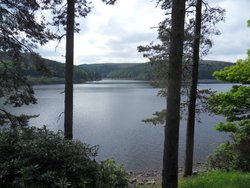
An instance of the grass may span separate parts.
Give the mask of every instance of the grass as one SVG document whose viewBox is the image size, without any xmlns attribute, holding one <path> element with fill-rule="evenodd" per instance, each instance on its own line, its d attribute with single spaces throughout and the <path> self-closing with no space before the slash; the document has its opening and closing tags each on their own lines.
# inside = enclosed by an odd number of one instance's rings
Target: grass
<svg viewBox="0 0 250 188">
<path fill-rule="evenodd" d="M 207 173 L 199 175 L 199 176 L 188 179 L 184 179 L 180 180 L 180 188 L 249 188 L 250 186 L 250 173 L 234 172 L 216 171 L 212 171 Z"/>
<path fill-rule="evenodd" d="M 235 172 L 215 171 L 209 171 L 211 172 L 204 173 L 193 177 L 187 178 L 182 178 L 179 182 L 179 188 L 250 188 L 250 173 Z M 139 186 L 135 188 L 161 188 L 160 184 L 157 186 Z"/>
</svg>

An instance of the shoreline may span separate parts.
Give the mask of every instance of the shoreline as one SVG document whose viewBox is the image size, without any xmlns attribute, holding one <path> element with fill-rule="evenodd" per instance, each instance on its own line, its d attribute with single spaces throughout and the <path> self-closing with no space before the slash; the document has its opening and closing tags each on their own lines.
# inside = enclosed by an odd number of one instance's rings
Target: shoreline
<svg viewBox="0 0 250 188">
<path fill-rule="evenodd" d="M 134 186 L 143 185 L 160 185 L 162 181 L 162 174 L 161 170 L 144 170 L 146 171 L 140 170 L 142 171 L 130 171 L 128 172 L 129 182 L 132 187 Z M 207 171 L 205 164 L 201 163 L 197 163 L 193 165 L 193 175 L 195 175 L 198 173 Z M 179 167 L 178 172 L 178 178 L 183 177 L 183 172 L 184 168 L 183 167 Z"/>
</svg>

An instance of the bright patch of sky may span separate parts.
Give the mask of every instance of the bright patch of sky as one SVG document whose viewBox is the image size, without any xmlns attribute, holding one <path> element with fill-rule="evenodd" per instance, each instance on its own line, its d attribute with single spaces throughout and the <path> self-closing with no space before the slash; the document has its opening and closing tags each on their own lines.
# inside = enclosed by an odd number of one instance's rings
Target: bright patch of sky
<svg viewBox="0 0 250 188">
<path fill-rule="evenodd" d="M 164 19 L 164 14 L 160 7 L 156 7 L 155 0 L 120 0 L 113 6 L 104 5 L 101 0 L 92 2 L 94 7 L 86 19 L 82 18 L 77 20 L 81 25 L 81 30 L 79 34 L 75 34 L 75 64 L 110 63 L 139 63 L 148 61 L 149 60 L 136 50 L 138 45 L 146 45 L 153 41 L 157 42 L 157 29 L 151 29 L 159 25 L 157 24 Z M 214 45 L 208 56 L 204 57 L 204 59 L 235 62 L 239 58 L 245 59 L 247 49 L 250 48 L 250 28 L 247 28 L 247 21 L 250 17 L 249 9 L 250 5 L 250 0 L 207 0 L 213 6 L 219 6 L 226 9 L 226 21 L 218 24 L 218 27 L 222 34 L 218 36 L 213 36 L 213 41 Z M 62 41 L 56 49 L 57 42 L 52 42 L 40 48 L 39 52 L 43 57 L 61 62 L 65 62 L 65 41 Z"/>
</svg>

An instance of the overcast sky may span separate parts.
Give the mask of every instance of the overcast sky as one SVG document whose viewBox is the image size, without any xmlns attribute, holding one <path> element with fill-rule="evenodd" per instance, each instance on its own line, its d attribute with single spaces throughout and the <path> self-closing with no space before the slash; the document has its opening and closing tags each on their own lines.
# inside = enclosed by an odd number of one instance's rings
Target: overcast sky
<svg viewBox="0 0 250 188">
<path fill-rule="evenodd" d="M 95 0 L 93 3 L 94 8 L 87 18 L 79 20 L 81 27 L 80 33 L 75 35 L 75 65 L 82 64 L 105 63 L 139 63 L 148 61 L 148 59 L 143 58 L 142 54 L 137 52 L 137 45 L 146 45 L 153 41 L 157 42 L 157 30 L 150 28 L 157 26 L 160 21 L 164 19 L 164 15 L 160 7 L 156 7 L 155 0 L 120 0 L 113 6 L 104 5 L 101 1 Z M 249 9 L 250 5 L 250 0 L 207 0 L 212 6 L 219 6 L 226 9 L 226 21 L 217 25 L 222 34 L 218 36 L 213 36 L 213 41 L 214 45 L 208 56 L 204 57 L 204 59 L 235 62 L 239 58 L 245 59 L 246 55 L 246 51 L 250 46 L 250 28 L 247 28 L 247 21 L 250 17 Z M 55 50 L 56 42 L 51 42 L 45 46 L 39 48 L 39 52 L 43 57 L 63 62 L 65 61 L 64 55 L 65 44 L 63 41 Z"/>
</svg>

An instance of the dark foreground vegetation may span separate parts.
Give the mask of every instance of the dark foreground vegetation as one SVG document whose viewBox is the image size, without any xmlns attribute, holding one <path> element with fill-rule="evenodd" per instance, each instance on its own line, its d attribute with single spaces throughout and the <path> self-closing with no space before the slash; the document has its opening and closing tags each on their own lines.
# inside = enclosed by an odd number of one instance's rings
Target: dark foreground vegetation
<svg viewBox="0 0 250 188">
<path fill-rule="evenodd" d="M 127 176 L 122 166 L 118 166 L 113 160 L 109 160 L 98 162 L 95 159 L 98 147 L 89 145 L 78 141 L 68 140 L 64 138 L 62 132 L 55 133 L 49 130 L 44 127 L 39 129 L 34 127 L 28 128 L 9 128 L 0 130 L 0 187 L 4 188 L 29 187 L 70 187 L 93 188 L 122 188 L 128 186 Z"/>
<path fill-rule="evenodd" d="M 41 128 L 29 127 L 19 128 L 1 128 L 0 133 L 0 187 L 6 187 L 10 188 L 19 187 L 71 187 L 94 188 L 122 188 L 129 187 L 128 178 L 127 174 L 122 166 L 117 165 L 113 160 L 107 160 L 99 162 L 95 160 L 98 150 L 98 146 L 93 146 L 77 141 L 65 139 L 60 131 L 56 133 L 50 131 L 45 127 Z M 239 166 L 234 166 L 243 160 L 235 158 L 234 150 L 230 150 L 230 153 L 227 153 L 227 149 L 222 151 L 226 153 L 221 153 L 217 156 L 218 152 L 212 155 L 212 163 L 210 158 L 209 166 L 215 169 L 225 169 L 223 170 L 213 170 L 180 180 L 179 185 L 180 188 L 247 188 L 250 184 L 250 173 L 245 173 L 235 170 L 244 170 L 249 171 L 249 169 L 242 169 L 242 166 L 249 164 L 249 160 Z M 137 188 L 160 188 L 162 185 L 144 186 L 137 186 Z M 233 153 L 232 157 L 228 155 Z M 235 149 L 234 145 L 231 146 Z"/>
</svg>

